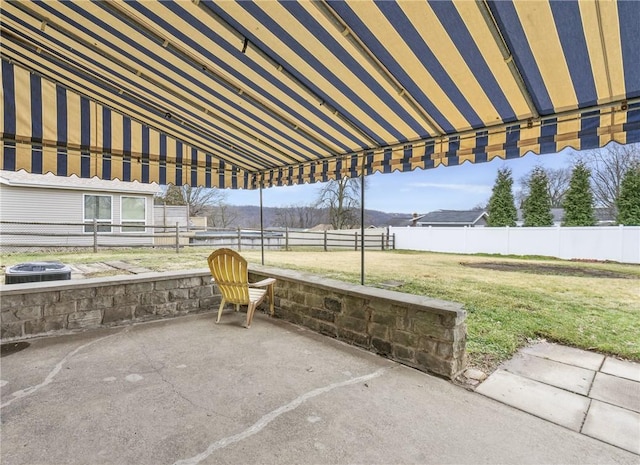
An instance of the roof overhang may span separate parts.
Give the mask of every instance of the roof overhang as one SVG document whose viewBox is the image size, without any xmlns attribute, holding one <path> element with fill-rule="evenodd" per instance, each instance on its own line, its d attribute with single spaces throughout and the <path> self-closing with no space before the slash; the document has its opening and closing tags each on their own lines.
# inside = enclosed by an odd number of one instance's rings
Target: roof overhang
<svg viewBox="0 0 640 465">
<path fill-rule="evenodd" d="M 1 19 L 3 111 L 0 168 L 79 177 L 240 188 L 313 182 L 367 174 L 519 157 L 528 152 L 555 153 L 568 146 L 580 150 L 601 147 L 610 142 L 640 142 L 640 1 L 563 1 L 344 2 L 192 1 L 73 2 L 65 1 L 3 2 Z"/>
<path fill-rule="evenodd" d="M 12 187 L 21 187 L 41 189 L 49 189 L 76 190 L 86 192 L 121 193 L 147 195 L 154 195 L 158 193 L 162 190 L 158 184 L 154 183 L 149 184 L 137 182 L 128 182 L 116 180 L 103 180 L 96 177 L 90 178 L 80 178 L 75 175 L 67 177 L 56 176 L 51 173 L 43 174 L 32 174 L 21 170 L 16 172 L 8 171 L 0 171 L 0 185 Z"/>
</svg>

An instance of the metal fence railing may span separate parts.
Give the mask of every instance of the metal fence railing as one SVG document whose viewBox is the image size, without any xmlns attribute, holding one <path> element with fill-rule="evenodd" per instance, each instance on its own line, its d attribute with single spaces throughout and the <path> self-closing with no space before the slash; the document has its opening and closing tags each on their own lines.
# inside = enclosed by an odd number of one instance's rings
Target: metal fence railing
<svg viewBox="0 0 640 465">
<path fill-rule="evenodd" d="M 364 241 L 360 230 L 316 231 L 304 231 L 285 228 L 264 230 L 263 235 L 259 230 L 247 229 L 191 229 L 177 224 L 173 226 L 138 225 L 129 223 L 121 224 L 94 221 L 88 223 L 54 222 L 32 222 L 0 221 L 0 251 L 6 253 L 20 251 L 34 251 L 46 249 L 88 249 L 96 252 L 100 249 L 145 247 L 156 248 L 174 248 L 177 252 L 184 247 L 227 247 L 239 250 L 261 248 L 263 243 L 265 248 L 288 250 L 299 248 L 314 248 L 322 250 L 346 249 L 359 250 L 364 242 L 364 248 L 382 250 L 395 249 L 395 235 L 382 228 L 365 230 Z"/>
</svg>

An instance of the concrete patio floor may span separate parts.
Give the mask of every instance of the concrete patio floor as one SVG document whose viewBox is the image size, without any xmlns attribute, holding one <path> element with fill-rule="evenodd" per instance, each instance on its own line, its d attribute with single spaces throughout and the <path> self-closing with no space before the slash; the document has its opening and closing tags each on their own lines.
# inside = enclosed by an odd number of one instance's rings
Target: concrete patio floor
<svg viewBox="0 0 640 465">
<path fill-rule="evenodd" d="M 226 312 L 220 324 L 215 326 L 213 313 L 55 337 L 32 339 L 28 348 L 1 358 L 1 460 L 2 465 L 33 464 L 270 464 L 464 464 L 593 464 L 620 463 L 638 464 L 639 456 L 511 407 L 455 385 L 283 321 L 257 315 L 250 330 L 241 327 L 245 315 Z"/>
<path fill-rule="evenodd" d="M 477 392 L 558 424 L 638 454 L 640 454 L 640 364 L 605 356 L 600 354 L 546 342 L 521 349 L 512 359 L 504 363 L 475 390 Z"/>
</svg>

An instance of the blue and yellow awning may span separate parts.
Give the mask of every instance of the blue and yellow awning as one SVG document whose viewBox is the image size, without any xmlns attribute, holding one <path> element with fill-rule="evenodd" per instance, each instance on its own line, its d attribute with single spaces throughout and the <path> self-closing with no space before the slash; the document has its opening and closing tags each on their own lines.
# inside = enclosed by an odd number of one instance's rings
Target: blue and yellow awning
<svg viewBox="0 0 640 465">
<path fill-rule="evenodd" d="M 452 1 L 347 2 L 197 1 L 153 2 L 2 2 L 1 7 L 2 108 L 0 169 L 134 181 L 242 188 L 321 181 L 366 173 L 399 171 L 523 156 L 526 152 L 551 153 L 568 146 L 581 150 L 600 147 L 610 142 L 640 142 L 640 1 Z"/>
</svg>

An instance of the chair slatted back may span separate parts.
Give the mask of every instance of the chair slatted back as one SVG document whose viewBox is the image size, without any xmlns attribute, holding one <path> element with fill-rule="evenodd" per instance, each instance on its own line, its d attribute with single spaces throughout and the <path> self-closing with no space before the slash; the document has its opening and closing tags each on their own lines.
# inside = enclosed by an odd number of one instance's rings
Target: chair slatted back
<svg viewBox="0 0 640 465">
<path fill-rule="evenodd" d="M 233 250 L 225 248 L 221 248 L 213 252 L 208 258 L 209 267 L 212 275 L 225 300 L 230 303 L 234 304 L 247 305 L 249 301 L 248 270 L 247 261 L 239 254 Z"/>
</svg>

